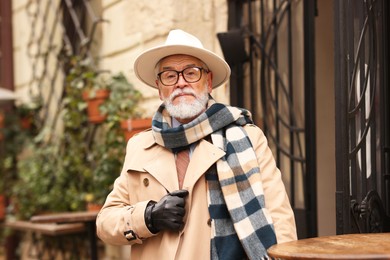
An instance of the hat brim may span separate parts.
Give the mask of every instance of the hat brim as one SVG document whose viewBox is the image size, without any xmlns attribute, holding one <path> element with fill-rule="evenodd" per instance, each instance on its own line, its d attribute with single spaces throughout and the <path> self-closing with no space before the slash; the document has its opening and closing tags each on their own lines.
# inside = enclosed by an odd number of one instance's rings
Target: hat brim
<svg viewBox="0 0 390 260">
<path fill-rule="evenodd" d="M 205 63 L 213 74 L 213 81 L 212 79 L 213 88 L 220 86 L 227 82 L 231 74 L 230 68 L 226 61 L 212 52 L 205 49 L 183 45 L 165 45 L 150 49 L 140 54 L 136 59 L 134 65 L 135 74 L 140 80 L 149 86 L 157 88 L 155 81 L 156 80 L 155 69 L 156 64 L 163 58 L 171 55 L 180 54 L 189 55 L 199 59 Z"/>
</svg>

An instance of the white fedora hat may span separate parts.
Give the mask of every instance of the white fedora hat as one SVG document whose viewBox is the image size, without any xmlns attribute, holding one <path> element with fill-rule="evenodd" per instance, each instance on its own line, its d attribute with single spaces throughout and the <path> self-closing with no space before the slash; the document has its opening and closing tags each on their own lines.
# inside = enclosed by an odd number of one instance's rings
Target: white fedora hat
<svg viewBox="0 0 390 260">
<path fill-rule="evenodd" d="M 154 88 L 157 88 L 155 82 L 157 75 L 155 75 L 155 66 L 162 58 L 176 54 L 183 54 L 192 56 L 197 58 L 204 62 L 213 74 L 213 81 L 212 79 L 213 89 L 225 83 L 229 78 L 231 70 L 229 66 L 225 60 L 214 53 L 204 48 L 199 39 L 188 33 L 178 29 L 169 32 L 169 34 L 164 45 L 158 46 L 145 51 L 136 58 L 134 65 L 135 74 L 141 81 Z"/>
</svg>

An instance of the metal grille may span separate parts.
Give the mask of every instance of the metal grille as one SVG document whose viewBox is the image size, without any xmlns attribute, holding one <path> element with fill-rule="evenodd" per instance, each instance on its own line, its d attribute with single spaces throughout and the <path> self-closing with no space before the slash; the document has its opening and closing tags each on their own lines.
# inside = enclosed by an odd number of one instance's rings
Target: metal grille
<svg viewBox="0 0 390 260">
<path fill-rule="evenodd" d="M 315 112 L 314 77 L 314 25 L 315 1 L 229 1 L 229 32 L 219 36 L 221 44 L 225 57 L 232 68 L 231 89 L 231 104 L 246 107 L 252 111 L 256 123 L 262 127 L 269 141 L 270 146 L 273 151 L 287 187 L 290 199 L 296 215 L 298 228 L 298 234 L 300 238 L 313 236 L 317 234 L 316 214 Z M 304 26 L 304 32 L 300 29 Z"/>
<path fill-rule="evenodd" d="M 383 1 L 345 1 L 335 2 L 336 7 L 335 24 L 338 28 L 336 39 L 338 46 L 336 50 L 336 57 L 341 57 L 336 63 L 336 111 L 340 111 L 336 115 L 337 189 L 337 233 L 378 232 L 389 231 L 390 219 L 387 215 L 382 199 L 388 203 L 390 197 L 388 183 L 389 179 L 388 170 L 388 119 L 386 115 L 386 105 L 389 101 L 388 91 L 387 78 L 385 70 L 388 66 L 388 62 L 384 57 L 387 48 L 383 20 L 386 15 Z"/>
</svg>

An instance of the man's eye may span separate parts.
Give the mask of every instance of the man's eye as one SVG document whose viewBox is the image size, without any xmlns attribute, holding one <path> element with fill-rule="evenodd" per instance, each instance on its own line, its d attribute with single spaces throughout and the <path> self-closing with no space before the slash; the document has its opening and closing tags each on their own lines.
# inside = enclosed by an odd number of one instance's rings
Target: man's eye
<svg viewBox="0 0 390 260">
<path fill-rule="evenodd" d="M 176 73 L 172 72 L 165 72 L 163 75 L 163 77 L 167 79 L 174 78 L 176 77 Z"/>
</svg>

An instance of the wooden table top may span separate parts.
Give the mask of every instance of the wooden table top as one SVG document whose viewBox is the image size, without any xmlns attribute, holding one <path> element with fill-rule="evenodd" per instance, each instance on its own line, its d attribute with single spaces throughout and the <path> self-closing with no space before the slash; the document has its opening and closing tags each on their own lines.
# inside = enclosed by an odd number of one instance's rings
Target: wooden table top
<svg viewBox="0 0 390 260">
<path fill-rule="evenodd" d="M 16 221 L 6 221 L 3 226 L 11 228 L 15 230 L 24 231 L 31 231 L 53 236 L 67 234 L 78 233 L 84 231 L 85 227 L 83 223 L 70 223 L 66 224 L 48 223 L 32 223 L 29 221 Z"/>
<path fill-rule="evenodd" d="M 31 222 L 38 223 L 69 223 L 84 222 L 95 221 L 98 213 L 98 211 L 80 211 L 78 212 L 69 212 L 59 213 L 40 215 L 33 216 L 30 220 Z"/>
<path fill-rule="evenodd" d="M 268 249 L 269 256 L 282 259 L 362 259 L 390 259 L 390 233 L 372 233 L 368 234 L 352 234 L 318 237 L 299 240 L 275 245 Z"/>
</svg>

